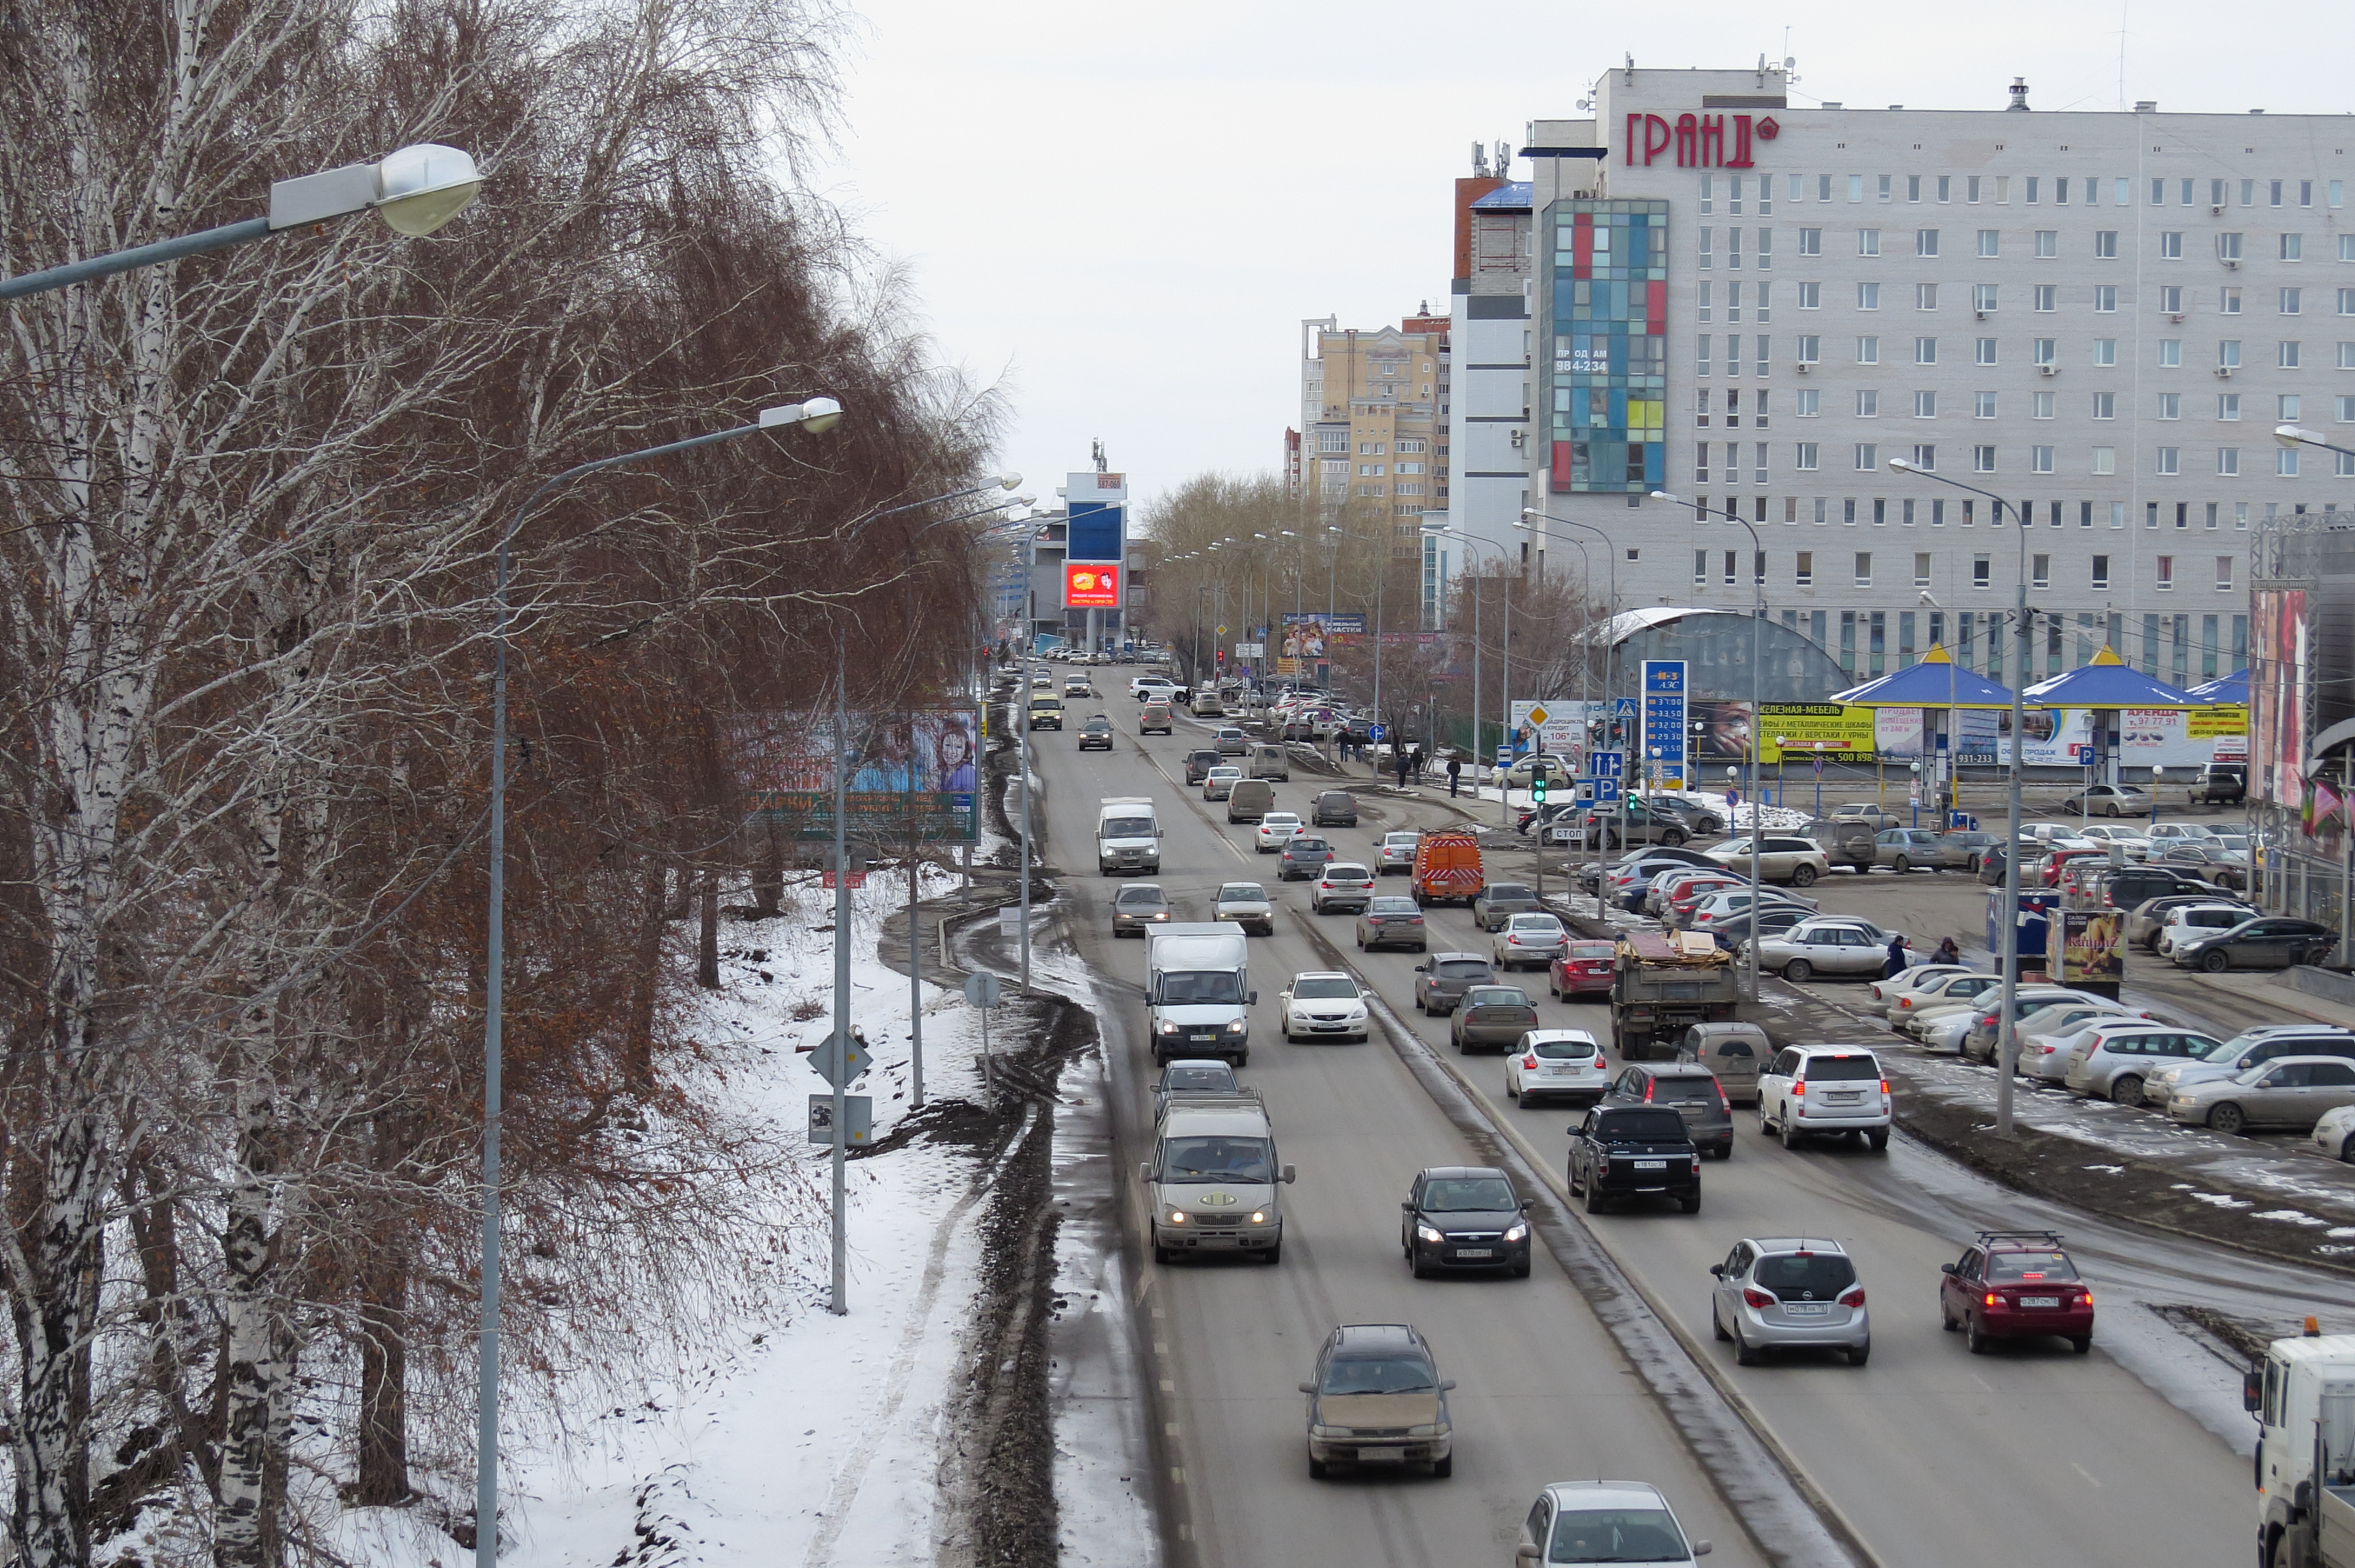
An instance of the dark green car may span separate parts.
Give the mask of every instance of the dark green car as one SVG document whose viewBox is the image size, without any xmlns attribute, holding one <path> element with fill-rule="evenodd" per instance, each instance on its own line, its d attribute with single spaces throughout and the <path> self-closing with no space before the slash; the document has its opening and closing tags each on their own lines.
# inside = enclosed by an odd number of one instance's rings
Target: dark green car
<svg viewBox="0 0 2355 1568">
<path fill-rule="evenodd" d="M 1460 1054 L 1474 1047 L 1493 1048 L 1500 1053 L 1518 1044 L 1522 1034 L 1540 1026 L 1539 1013 L 1524 991 L 1517 987 L 1477 985 L 1467 988 L 1451 1020 L 1451 1041 Z"/>
</svg>

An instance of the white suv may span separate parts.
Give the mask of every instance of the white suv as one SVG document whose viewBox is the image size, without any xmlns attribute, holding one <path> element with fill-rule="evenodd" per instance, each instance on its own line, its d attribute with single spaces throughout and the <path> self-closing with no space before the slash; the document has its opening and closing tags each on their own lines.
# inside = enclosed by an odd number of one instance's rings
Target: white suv
<svg viewBox="0 0 2355 1568">
<path fill-rule="evenodd" d="M 1817 1134 L 1860 1134 L 1875 1151 L 1886 1150 L 1892 1119 L 1892 1105 L 1886 1077 L 1874 1054 L 1865 1047 L 1786 1046 L 1761 1072 L 1759 1110 L 1761 1133 L 1779 1133 L 1785 1149 L 1794 1148 L 1800 1138 Z"/>
</svg>

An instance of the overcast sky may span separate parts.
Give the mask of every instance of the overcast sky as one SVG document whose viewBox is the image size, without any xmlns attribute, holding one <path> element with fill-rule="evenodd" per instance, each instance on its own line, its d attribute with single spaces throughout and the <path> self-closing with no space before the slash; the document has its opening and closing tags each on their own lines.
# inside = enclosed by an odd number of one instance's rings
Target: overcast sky
<svg viewBox="0 0 2355 1568">
<path fill-rule="evenodd" d="M 2355 6 L 2311 3 L 1982 3 L 1957 9 L 1820 3 L 1781 13 L 1704 0 L 1605 14 L 1561 4 L 1455 7 L 1372 0 L 1105 5 L 1068 0 L 863 0 L 847 73 L 847 119 L 820 186 L 871 243 L 910 270 L 919 308 L 946 358 L 1005 389 L 1015 410 L 1003 457 L 1048 497 L 1099 436 L 1141 499 L 1201 471 L 1272 471 L 1296 412 L 1298 321 L 1337 313 L 1343 326 L 1378 327 L 1426 301 L 1447 309 L 1452 179 L 1467 174 L 1473 141 L 1521 143 L 1526 120 L 1568 117 L 1597 73 L 1632 53 L 1639 67 L 1735 69 L 1795 56 L 1794 101 L 2000 110 L 2012 77 L 2026 76 L 2037 111 L 2110 110 L 2151 98 L 2166 111 L 2342 113 L 2354 107 Z M 1478 53 L 1454 41 L 1473 25 L 1495 41 Z"/>
</svg>

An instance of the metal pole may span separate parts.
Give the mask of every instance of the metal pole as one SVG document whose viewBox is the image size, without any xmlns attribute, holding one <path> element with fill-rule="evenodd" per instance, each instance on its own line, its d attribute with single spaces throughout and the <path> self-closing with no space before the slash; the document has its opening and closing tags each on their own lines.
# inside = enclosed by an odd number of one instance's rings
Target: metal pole
<svg viewBox="0 0 2355 1568">
<path fill-rule="evenodd" d="M 835 783 L 833 807 L 836 883 L 834 921 L 834 1027 L 837 1061 L 847 1064 L 851 1038 L 850 1000 L 851 910 L 846 821 L 847 804 L 847 741 L 845 643 L 837 629 Z M 831 1168 L 831 1289 L 829 1310 L 835 1315 L 847 1315 L 846 1145 L 847 1134 L 845 1086 L 848 1072 L 837 1069 L 833 1086 Z"/>
<path fill-rule="evenodd" d="M 2026 520 L 2014 515 L 2022 543 L 2016 599 L 2015 644 L 2018 663 L 2012 673 L 2011 765 L 2008 787 L 2009 840 L 2006 859 L 2004 933 L 1998 1022 L 1999 1041 L 1996 1130 L 2000 1138 L 2013 1134 L 2013 1082 L 2018 1049 L 2016 1009 L 2019 976 L 2019 827 L 2022 810 L 2022 771 L 2024 761 L 2024 692 L 2031 634 L 2027 621 Z M 1998 519 L 2006 503 L 1989 495 Z"/>
<path fill-rule="evenodd" d="M 1514 753 L 1515 730 L 1510 716 L 1510 589 L 1512 577 L 1509 572 L 1503 577 L 1504 614 L 1503 619 L 1503 641 L 1500 652 L 1502 666 L 1502 721 L 1504 740 L 1508 759 Z M 1508 786 L 1500 788 L 1500 826 L 1508 830 L 1511 827 Z"/>
<path fill-rule="evenodd" d="M 0 281 L 0 301 L 20 298 L 218 249 L 266 237 L 272 232 L 268 217 L 250 219 L 74 262 Z"/>
<path fill-rule="evenodd" d="M 1381 702 L 1381 671 L 1383 639 L 1383 593 L 1389 564 L 1389 543 L 1381 540 L 1381 551 L 1377 567 L 1376 640 L 1374 663 L 1373 709 L 1375 724 L 1384 726 L 1385 735 L 1391 738 L 1394 758 L 1397 753 L 1397 740 L 1393 726 L 1385 724 Z M 1377 745 L 1375 755 L 1375 770 L 1378 779 L 1380 772 L 1380 748 Z"/>
<path fill-rule="evenodd" d="M 1029 768 L 1029 730 L 1026 718 L 1018 733 L 1018 764 L 1021 771 L 1019 785 L 1020 822 L 1020 891 L 1019 897 L 1021 926 L 1019 940 L 1021 987 L 1027 995 L 1030 987 L 1030 925 L 1031 815 L 1028 788 Z"/>
<path fill-rule="evenodd" d="M 496 1568 L 498 1456 L 500 1152 L 499 1126 L 502 1108 L 503 938 L 507 635 L 510 620 L 508 591 L 511 542 L 522 518 L 502 535 L 495 570 L 494 699 L 486 953 L 480 1320 L 478 1333 L 478 1441 L 475 1558 L 478 1568 Z"/>
<path fill-rule="evenodd" d="M 919 881 L 922 860 L 911 850 L 909 864 L 909 938 L 911 1020 L 911 1108 L 922 1108 L 924 1103 L 922 1022 L 922 1004 L 921 969 Z"/>
</svg>

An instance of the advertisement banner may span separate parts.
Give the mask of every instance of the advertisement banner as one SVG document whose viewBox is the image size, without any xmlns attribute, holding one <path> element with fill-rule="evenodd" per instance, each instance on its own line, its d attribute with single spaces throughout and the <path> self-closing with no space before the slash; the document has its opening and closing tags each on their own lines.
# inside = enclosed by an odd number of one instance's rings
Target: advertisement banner
<svg viewBox="0 0 2355 1568">
<path fill-rule="evenodd" d="M 1280 639 L 1276 667 L 1279 675 L 1288 677 L 1313 676 L 1331 660 L 1334 641 L 1338 637 L 1361 635 L 1365 626 L 1363 614 L 1285 611 L 1280 613 Z"/>
<path fill-rule="evenodd" d="M 1827 761 L 1856 763 L 1875 760 L 1876 724 L 1873 708 L 1835 704 L 1764 704 L 1760 726 L 1764 763 L 1806 761 L 1820 756 Z"/>
<path fill-rule="evenodd" d="M 1681 660 L 1645 660 L 1642 672 L 1643 766 L 1662 780 L 1681 780 L 1685 773 L 1688 746 L 1688 662 Z"/>
<path fill-rule="evenodd" d="M 2123 979 L 2124 914 L 2115 910 L 2054 910 L 2048 912 L 2047 949 L 2048 973 L 2061 985 L 2086 989 L 2114 997 Z"/>
<path fill-rule="evenodd" d="M 1607 705 L 1599 701 L 1582 702 L 1573 699 L 1547 699 L 1542 701 L 1517 700 L 1510 705 L 1510 717 L 1516 732 L 1529 731 L 1537 747 L 1546 753 L 1575 759 L 1584 755 L 1590 726 L 1600 722 L 1607 713 Z"/>
<path fill-rule="evenodd" d="M 1880 760 L 1906 764 L 1918 760 L 1923 753 L 1923 710 L 1917 708 L 1878 708 L 1874 710 L 1875 752 Z"/>
<path fill-rule="evenodd" d="M 982 728 L 980 714 L 972 710 L 929 710 L 884 714 L 853 713 L 847 720 L 846 832 L 875 842 L 974 842 L 977 836 L 976 780 Z M 837 749 L 832 715 L 821 712 L 753 716 L 739 725 L 736 736 L 736 769 L 753 817 L 786 825 L 802 841 L 831 839 Z"/>
<path fill-rule="evenodd" d="M 1066 476 L 1067 519 L 1065 560 L 1116 564 L 1124 561 L 1125 503 L 1127 499 L 1124 474 L 1087 471 Z"/>
<path fill-rule="evenodd" d="M 2303 805 L 2308 642 L 2305 588 L 2256 590 L 2253 598 L 2251 714 L 2248 756 L 2252 772 L 2247 784 L 2250 797 L 2296 809 Z"/>
<path fill-rule="evenodd" d="M 1063 606 L 1067 609 L 1117 609 L 1120 605 L 1119 566 L 1068 562 L 1063 566 L 1064 580 Z"/>
</svg>

